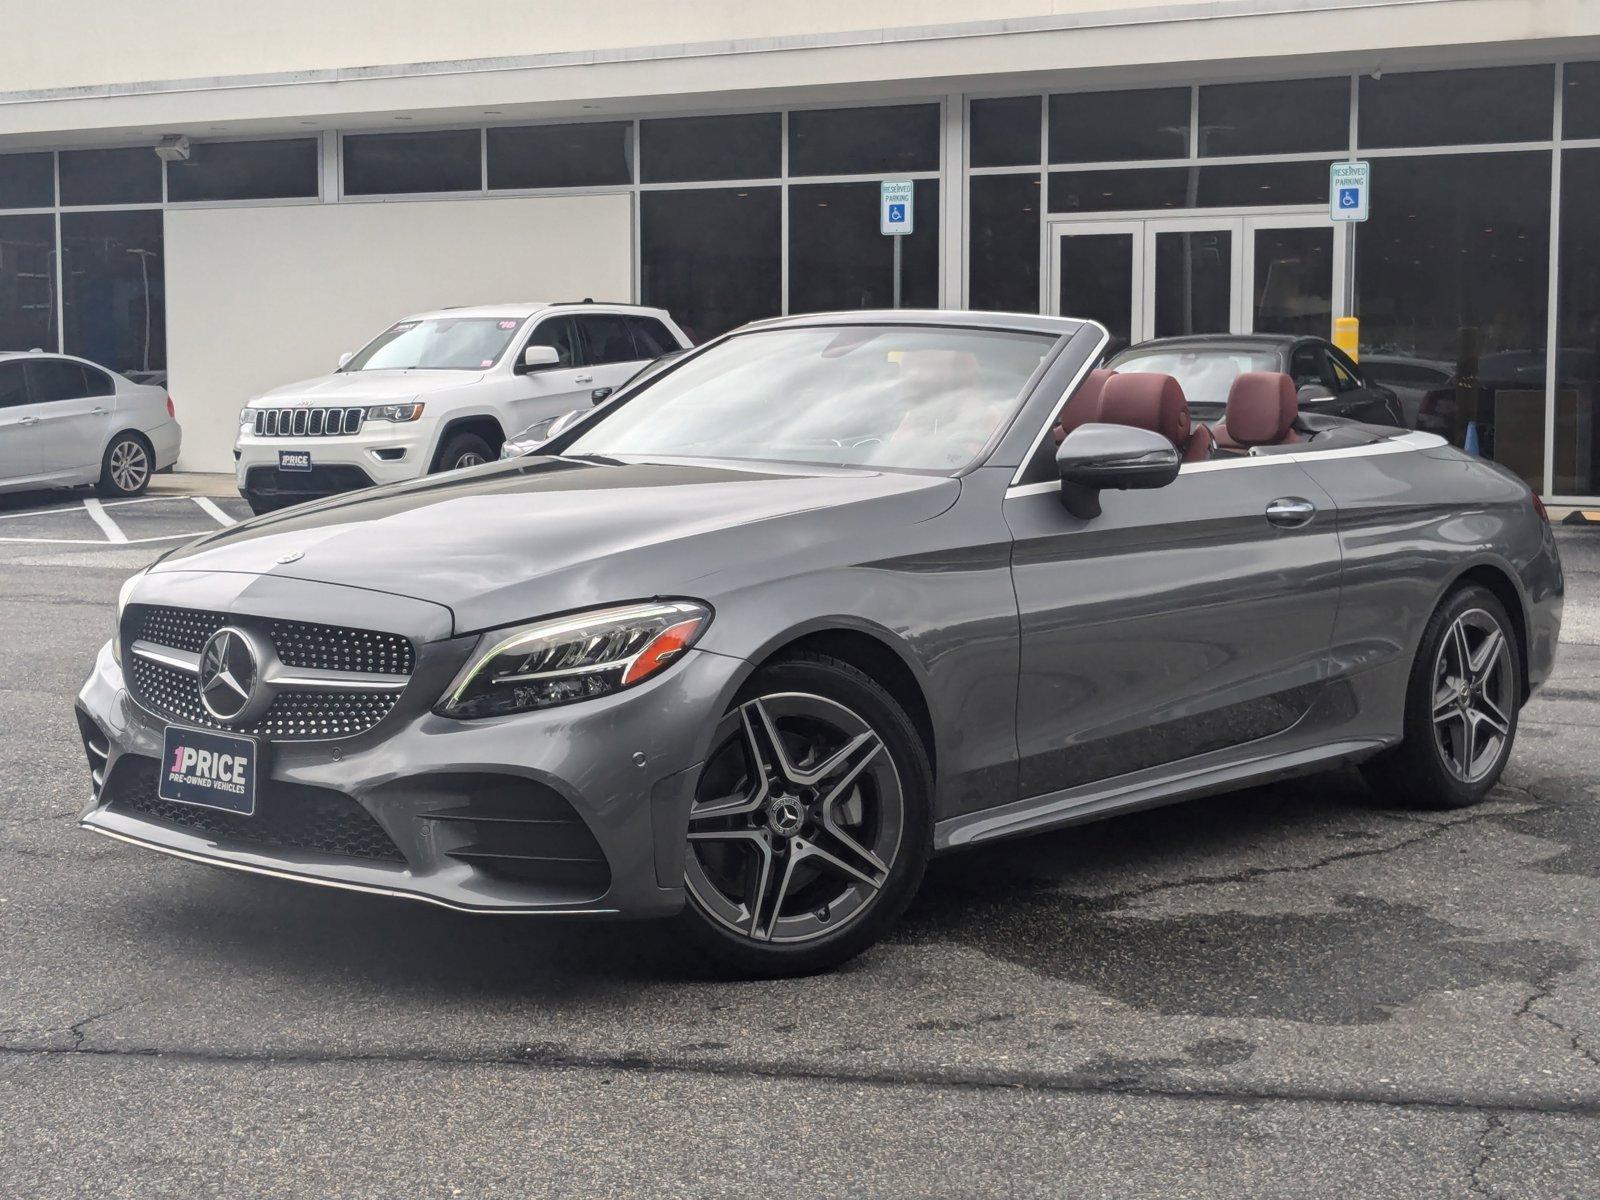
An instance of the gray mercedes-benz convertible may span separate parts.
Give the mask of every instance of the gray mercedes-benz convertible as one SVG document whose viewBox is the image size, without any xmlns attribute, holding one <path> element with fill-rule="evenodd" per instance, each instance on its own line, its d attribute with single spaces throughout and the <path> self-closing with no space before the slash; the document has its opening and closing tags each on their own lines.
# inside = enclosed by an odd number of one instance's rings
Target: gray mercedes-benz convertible
<svg viewBox="0 0 1600 1200">
<path fill-rule="evenodd" d="M 1553 666 L 1564 581 L 1538 498 L 1513 474 L 1425 435 L 1297 413 L 1293 381 L 1264 371 L 1241 374 L 1215 427 L 1194 423 L 1171 376 L 1091 371 L 1107 340 L 1097 324 L 1018 315 L 904 312 L 816 315 L 756 323 L 706 345 L 585 414 L 532 456 L 363 492 L 254 520 L 176 550 L 123 587 L 114 639 L 101 651 L 76 708 L 95 789 L 84 827 L 197 862 L 481 912 L 677 916 L 685 934 L 738 970 L 782 975 L 836 964 L 880 938 L 911 899 L 934 852 L 1359 761 L 1375 789 L 1402 805 L 1469 805 L 1495 784 L 1511 751 L 1520 707 Z"/>
</svg>

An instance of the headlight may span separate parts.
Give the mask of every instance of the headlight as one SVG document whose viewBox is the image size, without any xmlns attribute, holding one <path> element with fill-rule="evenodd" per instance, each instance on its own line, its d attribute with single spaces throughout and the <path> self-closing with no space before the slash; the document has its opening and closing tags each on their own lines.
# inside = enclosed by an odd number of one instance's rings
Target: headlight
<svg viewBox="0 0 1600 1200">
<path fill-rule="evenodd" d="M 122 664 L 121 626 L 123 614 L 134 587 L 146 572 L 142 571 L 126 579 L 120 589 L 116 609 L 115 624 L 112 642 L 114 660 L 120 667 Z"/>
<path fill-rule="evenodd" d="M 253 430 L 255 419 L 255 410 L 249 408 L 241 409 L 239 424 L 240 432 L 249 432 Z"/>
<path fill-rule="evenodd" d="M 367 409 L 367 419 L 395 422 L 407 422 L 416 420 L 422 415 L 425 405 L 420 402 L 403 403 L 372 406 Z"/>
<path fill-rule="evenodd" d="M 706 606 L 686 601 L 662 601 L 596 610 L 484 634 L 472 657 L 453 682 L 435 711 L 445 716 L 472 719 L 536 710 L 613 693 L 649 679 L 682 656 L 705 628 L 712 614 Z"/>
</svg>

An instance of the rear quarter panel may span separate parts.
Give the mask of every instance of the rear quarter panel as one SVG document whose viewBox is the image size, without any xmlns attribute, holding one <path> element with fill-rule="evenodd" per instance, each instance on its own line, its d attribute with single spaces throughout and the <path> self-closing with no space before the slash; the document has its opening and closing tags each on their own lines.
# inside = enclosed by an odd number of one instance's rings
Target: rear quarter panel
<svg viewBox="0 0 1600 1200">
<path fill-rule="evenodd" d="M 1349 679 L 1375 734 L 1391 740 L 1400 737 L 1407 680 L 1426 623 L 1445 594 L 1467 571 L 1485 567 L 1500 571 L 1516 590 L 1528 629 L 1528 673 L 1535 685 L 1549 673 L 1558 629 L 1562 583 L 1552 535 L 1533 507 L 1527 485 L 1501 468 L 1448 447 L 1371 455 L 1304 455 L 1301 465 L 1338 504 L 1344 577 L 1332 641 L 1332 671 Z"/>
</svg>

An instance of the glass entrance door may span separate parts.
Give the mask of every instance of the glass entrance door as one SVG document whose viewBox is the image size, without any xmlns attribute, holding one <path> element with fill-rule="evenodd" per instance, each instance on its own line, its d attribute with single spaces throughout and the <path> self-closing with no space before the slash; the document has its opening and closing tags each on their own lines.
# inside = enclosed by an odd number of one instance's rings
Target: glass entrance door
<svg viewBox="0 0 1600 1200">
<path fill-rule="evenodd" d="M 1110 331 L 1112 352 L 1134 341 L 1189 334 L 1261 332 L 1331 336 L 1333 317 L 1343 314 L 1345 229 L 1320 214 L 1218 214 L 1059 222 L 1052 225 L 1049 295 L 1052 313 L 1096 320 Z"/>
</svg>

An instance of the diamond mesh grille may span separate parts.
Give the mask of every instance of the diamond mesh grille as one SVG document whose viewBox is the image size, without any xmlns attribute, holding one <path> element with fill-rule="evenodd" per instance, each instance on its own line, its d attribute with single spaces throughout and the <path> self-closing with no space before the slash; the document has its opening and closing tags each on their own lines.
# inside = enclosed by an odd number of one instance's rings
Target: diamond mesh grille
<svg viewBox="0 0 1600 1200">
<path fill-rule="evenodd" d="M 372 728 L 393 710 L 400 693 L 393 691 L 286 691 L 279 694 L 260 721 L 248 725 L 224 724 L 214 719 L 201 704 L 196 677 L 188 672 L 130 654 L 124 658 L 131 692 L 142 704 L 161 715 L 188 724 L 261 736 L 277 740 L 325 740 L 354 736 Z M 283 664 L 294 668 L 406 676 L 415 668 L 415 654 L 410 641 L 400 635 L 302 622 L 271 620 L 263 625 Z M 129 611 L 126 644 L 141 640 L 197 654 L 216 630 L 231 623 L 259 625 L 263 623 L 216 612 L 136 605 Z"/>
</svg>

